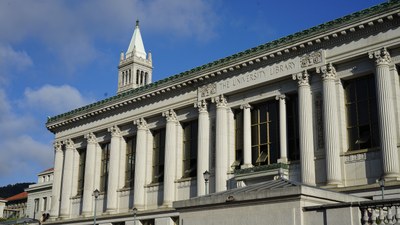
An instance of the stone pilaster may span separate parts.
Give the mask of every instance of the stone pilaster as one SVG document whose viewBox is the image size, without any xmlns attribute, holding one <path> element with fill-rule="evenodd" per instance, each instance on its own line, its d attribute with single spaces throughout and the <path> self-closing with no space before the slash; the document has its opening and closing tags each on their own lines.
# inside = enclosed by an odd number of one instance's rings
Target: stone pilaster
<svg viewBox="0 0 400 225">
<path fill-rule="evenodd" d="M 299 125 L 300 159 L 302 184 L 303 183 L 310 185 L 315 185 L 315 170 L 314 153 L 313 132 L 312 107 L 312 102 L 311 91 L 309 81 L 309 75 L 306 70 L 304 72 L 293 75 L 293 79 L 298 81 L 299 110 Z"/>
<path fill-rule="evenodd" d="M 247 104 L 243 104 L 239 107 L 243 110 L 243 158 L 243 164 L 240 168 L 248 168 L 253 166 L 252 163 L 251 141 L 251 111 L 250 113 L 251 108 L 250 104 L 246 103 Z"/>
<path fill-rule="evenodd" d="M 227 190 L 227 168 L 228 146 L 227 125 L 228 127 L 227 120 L 227 102 L 224 96 L 222 95 L 213 99 L 216 104 L 216 136 L 215 140 L 216 144 L 215 179 L 215 192 L 219 192 Z"/>
<path fill-rule="evenodd" d="M 209 114 L 207 110 L 207 104 L 206 100 L 203 100 L 194 105 L 198 108 L 199 113 L 198 118 L 198 144 L 197 167 L 197 195 L 200 196 L 205 194 L 205 185 L 203 175 L 204 171 L 209 171 L 209 160 L 210 152 L 209 154 L 210 148 L 209 150 L 210 142 L 210 132 L 209 134 L 210 123 Z"/>
<path fill-rule="evenodd" d="M 119 157 L 121 133 L 119 127 L 115 125 L 111 127 L 107 130 L 111 133 L 110 153 L 109 170 L 108 179 L 107 196 L 107 200 L 106 213 L 110 214 L 118 212 L 117 211 L 117 195 L 119 171 Z"/>
<path fill-rule="evenodd" d="M 340 155 L 339 126 L 338 115 L 339 109 L 337 104 L 336 81 L 336 71 L 332 64 L 327 64 L 329 65 L 324 66 L 317 70 L 317 72 L 322 72 L 323 90 L 323 99 L 324 131 L 324 146 L 326 154 L 326 181 L 328 186 L 338 186 L 342 185 L 341 165 L 340 160 Z"/>
<path fill-rule="evenodd" d="M 85 216 L 91 216 L 93 213 L 93 201 L 94 203 L 93 195 L 93 191 L 95 190 L 94 186 L 95 170 L 96 148 L 97 140 L 96 141 L 96 136 L 92 133 L 88 133 L 85 137 L 87 141 L 86 152 L 85 166 L 84 179 L 84 184 L 82 202 L 83 200 L 82 207 L 82 215 Z"/>
<path fill-rule="evenodd" d="M 277 162 L 286 163 L 287 163 L 288 160 L 287 155 L 287 131 L 286 112 L 286 96 L 284 95 L 277 95 L 275 99 L 279 101 L 279 120 L 280 140 L 280 157 Z"/>
<path fill-rule="evenodd" d="M 395 112 L 393 99 L 395 99 L 393 95 L 392 80 L 390 76 L 390 70 L 389 65 L 391 62 L 391 58 L 389 53 L 384 47 L 383 49 L 370 53 L 369 56 L 371 59 L 375 59 L 376 67 L 376 88 L 378 111 L 380 137 L 383 171 L 385 179 L 389 180 L 394 179 L 399 179 L 399 165 L 397 145 L 397 138 L 395 120 Z"/>
<path fill-rule="evenodd" d="M 70 201 L 72 190 L 73 165 L 75 163 L 73 162 L 74 156 L 74 149 L 75 151 L 74 143 L 71 139 L 67 139 L 69 140 L 64 141 L 65 147 L 64 168 L 63 166 L 62 188 L 62 192 L 60 210 L 60 217 L 63 218 L 69 218 L 70 216 L 70 209 L 71 201 Z"/>
<path fill-rule="evenodd" d="M 164 196 L 163 205 L 167 207 L 172 206 L 172 203 L 175 199 L 175 185 L 174 185 L 176 174 L 175 175 L 176 169 L 176 126 L 177 120 L 175 112 L 171 109 L 163 113 L 163 115 L 166 119 L 166 126 L 165 149 L 165 154 L 164 177 Z"/>
<path fill-rule="evenodd" d="M 62 144 L 60 141 L 56 141 L 55 143 L 54 141 L 54 150 L 55 154 L 54 161 L 54 169 L 53 180 L 52 195 L 51 208 L 50 215 L 52 220 L 54 220 L 59 216 L 61 192 L 62 173 L 63 165 L 63 160 L 64 158 L 62 148 Z"/>
<path fill-rule="evenodd" d="M 133 122 L 137 125 L 136 148 L 135 164 L 134 187 L 134 207 L 140 210 L 145 208 L 145 193 L 144 189 L 146 177 L 146 162 L 147 136 L 148 128 L 145 119 L 141 118 Z"/>
</svg>

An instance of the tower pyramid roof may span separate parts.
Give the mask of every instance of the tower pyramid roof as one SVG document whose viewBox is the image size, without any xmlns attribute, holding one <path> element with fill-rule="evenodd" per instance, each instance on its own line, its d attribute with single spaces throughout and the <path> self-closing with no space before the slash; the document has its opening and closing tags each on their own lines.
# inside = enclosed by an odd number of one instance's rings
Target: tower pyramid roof
<svg viewBox="0 0 400 225">
<path fill-rule="evenodd" d="M 129 45 L 128 49 L 126 53 L 127 58 L 132 56 L 134 55 L 141 58 L 146 59 L 146 54 L 140 31 L 139 26 L 139 22 L 137 19 L 136 24 L 136 26 Z"/>
</svg>

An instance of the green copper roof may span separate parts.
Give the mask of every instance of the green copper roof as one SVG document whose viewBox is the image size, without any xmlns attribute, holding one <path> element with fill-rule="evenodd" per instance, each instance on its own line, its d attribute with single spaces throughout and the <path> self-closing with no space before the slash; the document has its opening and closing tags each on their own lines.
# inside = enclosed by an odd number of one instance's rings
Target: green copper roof
<svg viewBox="0 0 400 225">
<path fill-rule="evenodd" d="M 255 56 L 258 54 L 281 47 L 315 36 L 322 34 L 327 31 L 334 29 L 353 22 L 357 22 L 372 16 L 387 12 L 388 10 L 396 8 L 400 6 L 400 0 L 391 0 L 393 1 L 383 3 L 334 20 L 293 34 L 258 46 L 232 55 L 209 63 L 175 75 L 166 78 L 136 89 L 130 90 L 108 98 L 62 114 L 52 117 L 48 117 L 47 124 L 70 117 L 82 112 L 89 111 L 93 109 L 98 108 L 115 101 L 120 100 L 148 91 L 154 90 L 163 85 L 168 84 L 174 81 L 178 81 L 182 77 L 187 77 L 199 71 L 204 71 L 228 64 L 242 58 Z"/>
</svg>

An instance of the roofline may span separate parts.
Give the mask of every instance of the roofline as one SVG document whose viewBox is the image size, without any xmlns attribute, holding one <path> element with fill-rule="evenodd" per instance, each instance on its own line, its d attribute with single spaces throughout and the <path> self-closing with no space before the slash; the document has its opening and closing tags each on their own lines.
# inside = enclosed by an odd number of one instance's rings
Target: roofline
<svg viewBox="0 0 400 225">
<path fill-rule="evenodd" d="M 348 15 L 284 37 L 232 55 L 172 76 L 166 78 L 139 88 L 120 93 L 116 95 L 96 102 L 53 117 L 48 117 L 46 127 L 51 131 L 57 127 L 63 126 L 69 123 L 99 114 L 129 104 L 182 87 L 231 71 L 245 67 L 245 66 L 276 57 L 311 46 L 315 43 L 319 43 L 330 40 L 330 37 L 337 37 L 341 35 L 345 35 L 349 32 L 353 32 L 364 29 L 365 25 L 374 25 L 375 20 L 379 23 L 383 22 L 383 17 L 392 20 L 394 14 L 400 16 L 400 0 L 392 0 Z M 381 18 L 372 18 L 377 16 Z M 363 23 L 359 24 L 361 20 Z"/>
</svg>

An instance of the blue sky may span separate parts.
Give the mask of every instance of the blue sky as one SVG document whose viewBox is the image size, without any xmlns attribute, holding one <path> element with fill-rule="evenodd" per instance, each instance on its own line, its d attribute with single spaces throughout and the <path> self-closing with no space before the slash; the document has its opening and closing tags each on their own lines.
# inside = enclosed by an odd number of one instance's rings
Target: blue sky
<svg viewBox="0 0 400 225">
<path fill-rule="evenodd" d="M 53 116 L 114 95 L 117 87 L 117 68 L 120 52 L 127 49 L 135 24 L 136 18 L 140 20 L 141 31 L 146 51 L 151 51 L 153 56 L 153 82 L 270 41 L 384 2 L 380 0 L 337 0 L 279 1 L 250 0 L 95 0 L 82 1 L 78 0 L 0 0 L 0 186 L 18 182 L 36 182 L 36 174 L 53 166 L 53 135 L 45 128 L 46 116 Z"/>
</svg>

